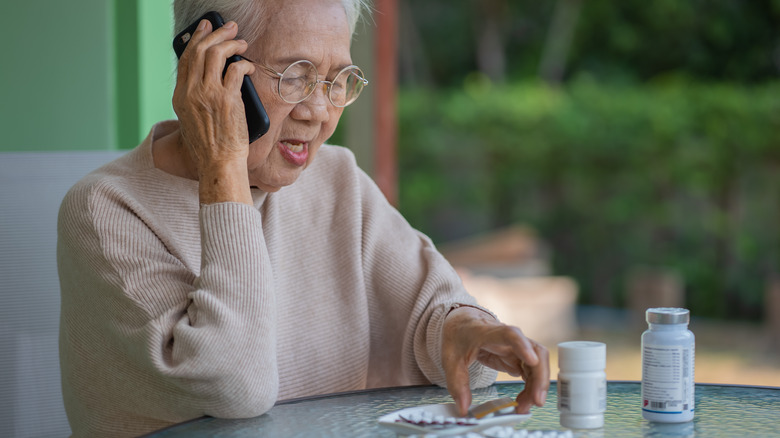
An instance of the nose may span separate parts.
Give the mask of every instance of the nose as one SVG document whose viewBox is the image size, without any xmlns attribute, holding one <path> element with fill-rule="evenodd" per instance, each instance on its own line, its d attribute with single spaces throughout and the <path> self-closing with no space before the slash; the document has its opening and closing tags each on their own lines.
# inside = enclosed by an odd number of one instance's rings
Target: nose
<svg viewBox="0 0 780 438">
<path fill-rule="evenodd" d="M 329 85 L 328 82 L 320 81 L 311 95 L 303 101 L 297 104 L 294 110 L 294 114 L 297 119 L 309 120 L 323 123 L 328 121 L 330 116 L 329 110 L 330 102 L 327 94 Z"/>
</svg>

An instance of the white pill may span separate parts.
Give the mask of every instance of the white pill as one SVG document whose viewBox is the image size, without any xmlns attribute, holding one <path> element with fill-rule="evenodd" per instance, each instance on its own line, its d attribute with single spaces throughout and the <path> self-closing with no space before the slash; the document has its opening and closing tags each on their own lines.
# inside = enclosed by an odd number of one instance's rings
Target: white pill
<svg viewBox="0 0 780 438">
<path fill-rule="evenodd" d="M 499 434 L 503 428 L 500 426 L 493 426 L 482 431 L 483 435 L 489 438 L 500 438 Z"/>
</svg>

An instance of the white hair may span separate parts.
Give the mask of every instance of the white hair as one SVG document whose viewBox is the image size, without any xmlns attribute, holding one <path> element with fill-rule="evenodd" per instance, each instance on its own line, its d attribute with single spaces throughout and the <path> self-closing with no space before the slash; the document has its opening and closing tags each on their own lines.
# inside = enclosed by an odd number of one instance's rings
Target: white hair
<svg viewBox="0 0 780 438">
<path fill-rule="evenodd" d="M 247 41 L 250 45 L 257 41 L 266 27 L 266 22 L 270 17 L 269 7 L 272 0 L 173 0 L 174 24 L 174 35 L 180 32 L 208 11 L 218 11 L 226 21 L 235 20 L 239 27 L 239 37 Z M 350 34 L 354 33 L 358 20 L 369 6 L 369 0 L 340 0 L 347 16 Z"/>
</svg>

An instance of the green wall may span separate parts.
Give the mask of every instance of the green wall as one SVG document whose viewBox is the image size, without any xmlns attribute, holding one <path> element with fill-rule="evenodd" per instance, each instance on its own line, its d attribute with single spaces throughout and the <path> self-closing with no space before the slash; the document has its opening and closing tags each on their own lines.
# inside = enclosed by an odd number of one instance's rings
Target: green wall
<svg viewBox="0 0 780 438">
<path fill-rule="evenodd" d="M 171 0 L 26 0 L 4 4 L 4 24 L 0 28 L 0 50 L 4 57 L 0 65 L 0 151 L 92 150 L 133 148 L 145 138 L 154 122 L 175 117 L 171 104 L 175 78 L 176 60 L 171 45 L 173 31 Z M 346 110 L 339 127 L 345 132 L 333 140 L 352 147 L 362 168 L 373 174 L 373 87 L 368 87 L 356 104 Z M 353 43 L 353 59 L 372 79 L 373 25 L 361 24 Z"/>
<path fill-rule="evenodd" d="M 169 0 L 32 0 L 4 5 L 4 24 L 0 28 L 0 47 L 4 56 L 0 72 L 0 151 L 85 150 L 127 148 L 134 146 L 144 138 L 154 121 L 175 117 L 170 104 L 174 81 L 175 59 L 170 44 L 172 33 L 172 20 Z"/>
</svg>

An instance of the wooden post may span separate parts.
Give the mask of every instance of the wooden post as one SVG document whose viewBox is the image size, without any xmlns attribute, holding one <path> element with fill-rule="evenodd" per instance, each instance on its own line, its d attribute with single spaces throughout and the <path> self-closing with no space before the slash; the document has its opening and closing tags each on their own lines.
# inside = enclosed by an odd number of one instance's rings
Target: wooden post
<svg viewBox="0 0 780 438">
<path fill-rule="evenodd" d="M 375 47 L 375 69 L 376 77 L 370 86 L 375 87 L 375 133 L 374 137 L 375 147 L 375 170 L 374 179 L 387 198 L 390 203 L 397 206 L 398 202 L 397 183 L 397 162 L 396 157 L 397 127 L 396 105 L 397 81 L 397 65 L 398 7 L 397 0 L 376 0 L 374 17 L 376 24 Z"/>
</svg>

